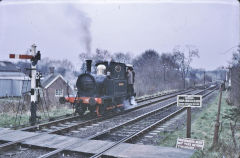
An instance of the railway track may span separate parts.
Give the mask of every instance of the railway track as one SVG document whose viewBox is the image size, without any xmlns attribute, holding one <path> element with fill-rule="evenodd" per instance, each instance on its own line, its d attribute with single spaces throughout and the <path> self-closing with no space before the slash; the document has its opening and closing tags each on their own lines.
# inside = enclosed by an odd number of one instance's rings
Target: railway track
<svg viewBox="0 0 240 158">
<path fill-rule="evenodd" d="M 110 140 L 115 142 L 114 144 L 103 151 L 100 152 L 90 157 L 92 158 L 96 158 L 102 156 L 106 151 L 110 150 L 120 144 L 125 142 L 126 143 L 131 143 L 133 142 L 144 134 L 152 130 L 161 124 L 172 118 L 183 111 L 187 109 L 186 108 L 182 108 L 176 107 L 176 102 L 175 102 L 154 111 L 152 111 L 150 115 L 146 114 L 139 117 L 117 127 L 115 127 L 109 130 L 91 137 L 90 139 L 95 139 L 100 140 L 98 139 L 105 140 Z M 213 90 L 203 95 L 203 97 L 205 97 L 210 94 L 216 90 Z M 119 130 L 121 134 L 119 138 L 119 133 Z M 161 111 L 165 109 L 167 110 L 163 111 Z M 202 93 L 198 93 L 196 94 L 200 94 Z"/>
<path fill-rule="evenodd" d="M 57 118 L 52 118 L 52 120 L 48 122 L 44 123 L 41 123 L 33 126 L 29 126 L 25 125 L 25 127 L 19 126 L 22 127 L 18 130 L 27 131 L 34 131 L 36 129 L 40 129 L 46 127 L 47 127 L 61 123 L 68 122 L 69 122 L 80 119 L 80 117 L 79 116 L 75 116 L 72 114 L 69 118 L 69 115 L 65 115 L 56 117 Z M 151 96 L 146 97 L 142 97 L 136 99 L 136 100 L 138 103 L 146 101 L 151 99 L 152 98 L 162 97 L 165 96 L 170 95 L 172 94 L 181 92 L 181 90 L 178 91 L 170 92 L 171 93 L 155 94 Z M 89 116 L 84 116 L 88 118 L 86 119 L 90 119 L 90 117 Z M 15 127 L 13 127 L 13 129 L 18 129 Z"/>
<path fill-rule="evenodd" d="M 177 95 L 193 91 L 191 90 L 187 90 L 183 91 L 178 91 L 176 92 L 159 95 L 153 95 L 153 96 L 141 99 L 136 99 L 136 102 L 140 105 L 138 106 L 124 111 L 119 113 L 111 113 L 108 115 L 102 117 L 96 118 L 91 119 L 91 117 L 87 117 L 87 119 L 82 119 L 81 117 L 77 116 L 70 117 L 53 121 L 37 125 L 24 128 L 23 128 L 19 130 L 26 131 L 30 131 L 47 132 L 52 131 L 53 133 L 57 133 L 59 132 L 54 129 L 57 129 L 59 127 L 64 131 L 72 129 L 79 126 L 80 127 L 88 125 L 107 119 L 115 116 L 120 115 L 139 109 L 155 103 L 163 101 L 176 96 Z M 68 128 L 65 127 L 70 127 Z"/>
<path fill-rule="evenodd" d="M 96 118 L 89 120 L 80 122 L 80 123 L 76 121 L 76 118 L 80 118 L 78 116 L 67 118 L 69 119 L 64 119 L 48 122 L 50 123 L 46 123 L 21 129 L 21 130 L 26 131 L 38 131 L 39 133 L 39 129 L 43 129 L 45 127 L 50 127 L 48 126 L 55 127 L 48 131 L 40 131 L 43 133 L 40 133 L 36 136 L 40 136 L 45 134 L 62 133 L 78 128 L 81 128 L 90 125 L 94 124 L 94 123 L 102 121 L 115 116 L 118 115 L 123 115 L 123 113 L 119 113 L 117 114 L 111 115 L 104 117 Z M 140 109 L 159 102 L 175 97 L 175 96 L 180 94 L 187 93 L 191 92 L 193 90 L 186 90 L 188 91 L 180 92 L 176 92 L 159 96 L 154 96 L 150 98 L 146 98 L 146 100 L 140 100 L 138 101 L 140 105 L 139 106 L 132 109 L 130 109 L 124 112 L 125 114 L 135 110 Z M 6 148 L 11 146 L 14 145 L 19 144 L 27 139 L 31 139 L 31 137 L 29 137 L 25 139 L 21 139 L 17 141 L 5 143 L 0 145 L 0 149 Z M 86 139 L 93 139 L 95 135 L 91 136 L 93 137 L 89 137 Z M 58 125 L 56 124 L 60 125 L 59 128 L 53 125 Z M 58 153 L 65 149 L 64 148 L 60 151 L 55 152 Z M 64 124 L 63 122 L 68 122 Z M 202 91 L 206 91 L 206 88 L 205 90 Z"/>
<path fill-rule="evenodd" d="M 157 96 L 152 96 L 153 100 L 150 100 L 150 97 L 146 98 L 146 103 L 141 99 L 140 101 L 141 105 L 131 109 L 129 109 L 121 113 L 107 115 L 106 117 L 101 117 L 92 119 L 85 121 L 81 121 L 77 122 L 77 120 L 81 118 L 78 116 L 71 117 L 54 121 L 24 128 L 20 129 L 22 131 L 31 131 L 40 132 L 38 135 L 34 136 L 34 137 L 44 135 L 45 134 L 51 134 L 58 133 L 56 134 L 67 132 L 74 129 L 79 128 L 93 124 L 107 119 L 116 116 L 131 112 L 132 111 L 148 106 L 157 102 L 160 102 L 176 96 L 177 95 L 185 93 L 192 91 L 193 90 L 186 90 L 184 91 L 180 91 L 168 94 L 161 95 Z M 9 142 L 1 144 L 0 145 L 0 149 L 6 149 L 11 147 L 11 146 L 19 144 L 27 139 L 29 139 L 34 138 L 32 137 L 29 137 L 24 139 L 20 139 L 17 141 Z M 48 127 L 48 131 L 41 130 Z M 54 128 L 49 128 L 49 127 L 53 127 Z M 58 125 L 58 129 L 56 125 Z"/>
<path fill-rule="evenodd" d="M 65 118 L 68 122 L 68 120 L 79 118 L 77 115 L 76 117 L 74 113 L 71 114 L 67 114 L 54 117 L 52 117 L 48 119 L 41 120 L 38 124 L 39 125 L 35 125 L 35 127 L 40 127 L 44 125 L 50 124 L 51 126 L 51 121 L 53 125 L 54 124 L 59 121 L 62 122 Z M 151 95 L 144 97 L 142 97 L 136 98 L 136 102 L 138 103 L 142 102 L 156 98 L 165 96 L 180 92 L 183 90 L 173 90 L 175 91 L 167 92 L 159 93 Z M 15 129 L 16 131 L 16 129 L 27 130 L 33 128 L 34 128 L 34 126 L 30 126 L 30 123 L 28 123 L 26 124 L 20 125 L 12 127 L 11 129 Z M 88 116 L 87 118 L 89 118 Z"/>
<path fill-rule="evenodd" d="M 184 108 L 180 109 L 176 107 L 176 103 L 175 101 L 173 102 L 168 104 L 164 106 L 146 113 L 139 116 L 123 123 L 119 125 L 91 136 L 87 137 L 84 138 L 88 140 L 92 139 L 99 140 L 99 139 L 104 140 L 108 140 L 116 142 L 116 146 L 117 145 L 123 142 L 128 142 L 134 138 L 138 137 L 140 133 L 144 134 L 142 133 L 150 126 L 154 127 L 160 123 L 159 120 L 158 122 L 159 118 L 160 117 L 165 119 L 160 119 L 162 123 L 163 122 L 186 109 Z M 45 158 L 50 157 L 69 148 L 69 146 L 66 146 L 62 148 L 41 156 L 41 158 Z M 205 92 L 207 90 L 203 90 L 201 91 L 194 94 L 200 94 Z M 209 94 L 214 91 L 214 90 L 204 95 L 205 96 Z M 102 155 L 105 151 L 98 156 L 98 157 Z M 111 146 L 109 150 L 112 148 Z M 130 136 L 135 136 L 133 137 Z M 130 138 L 128 139 L 125 138 Z"/>
</svg>

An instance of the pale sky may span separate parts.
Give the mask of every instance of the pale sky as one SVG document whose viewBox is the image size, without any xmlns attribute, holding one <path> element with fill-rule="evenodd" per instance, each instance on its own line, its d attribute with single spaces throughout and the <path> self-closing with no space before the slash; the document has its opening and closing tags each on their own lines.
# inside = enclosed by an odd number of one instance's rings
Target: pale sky
<svg viewBox="0 0 240 158">
<path fill-rule="evenodd" d="M 42 52 L 42 56 L 54 59 L 62 59 L 66 58 L 72 61 L 77 66 L 79 53 L 86 52 L 87 41 L 89 42 L 92 52 L 97 48 L 109 50 L 111 52 L 129 52 L 133 55 L 137 55 L 148 49 L 153 49 L 160 53 L 165 52 L 170 52 L 177 46 L 191 45 L 199 49 L 200 58 L 194 60 L 192 64 L 193 68 L 204 68 L 210 70 L 214 69 L 220 66 L 226 66 L 231 59 L 232 52 L 240 42 L 240 12 L 239 3 L 235 0 L 179 0 L 129 1 L 106 0 L 104 1 L 97 0 L 90 3 L 86 1 L 70 1 L 33 1 L 26 1 L 20 3 L 12 0 L 3 0 L 0 4 L 0 60 L 7 60 L 10 53 L 25 53 L 32 43 L 36 43 L 38 49 Z M 227 52 L 231 47 L 235 47 Z"/>
</svg>

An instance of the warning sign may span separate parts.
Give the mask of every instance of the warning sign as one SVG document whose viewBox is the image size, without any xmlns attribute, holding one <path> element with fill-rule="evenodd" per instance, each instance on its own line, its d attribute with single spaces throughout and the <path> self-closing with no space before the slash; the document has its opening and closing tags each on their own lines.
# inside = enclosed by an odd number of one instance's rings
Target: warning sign
<svg viewBox="0 0 240 158">
<path fill-rule="evenodd" d="M 202 96 L 200 95 L 178 95 L 177 98 L 177 106 L 184 107 L 201 107 L 202 105 Z"/>
<path fill-rule="evenodd" d="M 188 138 L 178 138 L 177 141 L 176 148 L 192 149 L 201 150 L 203 150 L 204 146 L 204 140 L 200 140 Z"/>
</svg>

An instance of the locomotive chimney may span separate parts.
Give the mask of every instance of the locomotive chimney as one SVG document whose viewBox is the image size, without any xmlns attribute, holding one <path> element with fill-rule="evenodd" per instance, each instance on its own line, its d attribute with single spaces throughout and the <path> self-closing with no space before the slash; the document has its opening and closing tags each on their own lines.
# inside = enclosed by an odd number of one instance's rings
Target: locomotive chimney
<svg viewBox="0 0 240 158">
<path fill-rule="evenodd" d="M 87 72 L 90 73 L 91 73 L 91 68 L 92 60 L 86 60 Z"/>
<path fill-rule="evenodd" d="M 54 74 L 55 67 L 49 67 L 49 72 L 50 74 Z"/>
</svg>

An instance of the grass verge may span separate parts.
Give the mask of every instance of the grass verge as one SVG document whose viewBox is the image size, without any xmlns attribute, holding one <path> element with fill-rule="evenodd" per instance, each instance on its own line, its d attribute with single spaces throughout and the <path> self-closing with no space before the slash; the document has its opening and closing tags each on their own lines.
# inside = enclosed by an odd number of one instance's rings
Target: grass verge
<svg viewBox="0 0 240 158">
<path fill-rule="evenodd" d="M 222 157 L 233 158 L 237 158 L 240 154 L 239 150 L 240 130 L 239 123 L 235 130 L 235 137 L 237 141 L 237 148 L 233 142 L 232 132 L 230 126 L 230 122 L 234 122 L 222 116 L 229 115 L 228 111 L 234 108 L 233 106 L 229 106 L 226 102 L 227 96 L 227 92 L 223 93 L 221 108 L 221 115 L 220 119 L 221 123 L 219 137 L 219 144 L 213 149 L 211 149 L 213 139 L 215 123 L 217 112 L 219 96 L 215 99 L 209 102 L 207 107 L 202 111 L 200 113 L 194 114 L 193 118 L 196 118 L 192 122 L 192 128 L 191 137 L 194 139 L 200 139 L 205 141 L 204 151 L 196 151 L 192 157 L 193 158 L 203 157 L 210 158 L 218 158 Z M 173 132 L 174 133 L 165 133 L 164 140 L 158 143 L 161 146 L 176 147 L 176 141 L 178 137 L 182 138 L 186 138 L 186 128 L 184 128 Z"/>
<path fill-rule="evenodd" d="M 17 120 L 16 117 L 16 113 L 9 112 L 7 113 L 0 113 L 0 127 L 6 127 L 8 128 L 29 123 L 30 113 L 31 112 L 25 112 L 22 114 L 18 114 Z M 63 106 L 59 107 L 52 107 L 50 108 L 52 109 L 47 112 L 37 112 L 37 115 L 41 117 L 42 119 L 46 119 L 56 117 L 65 115 L 70 114 L 74 113 L 73 112 L 72 108 L 71 108 L 67 106 Z"/>
</svg>

